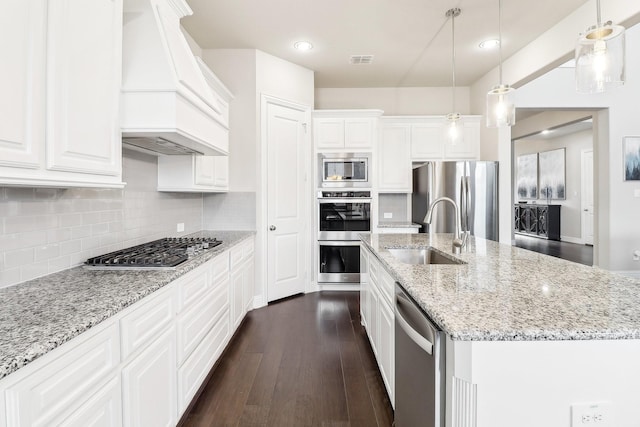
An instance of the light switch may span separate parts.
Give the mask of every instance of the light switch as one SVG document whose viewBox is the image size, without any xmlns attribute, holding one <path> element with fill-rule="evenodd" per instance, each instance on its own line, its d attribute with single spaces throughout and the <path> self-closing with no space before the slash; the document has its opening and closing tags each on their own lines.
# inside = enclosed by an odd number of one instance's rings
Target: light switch
<svg viewBox="0 0 640 427">
<path fill-rule="evenodd" d="M 634 197 L 640 198 L 640 189 L 634 189 Z"/>
<path fill-rule="evenodd" d="M 389 219 L 393 218 L 393 213 L 387 212 L 386 211 L 383 215 L 384 219 Z"/>
</svg>

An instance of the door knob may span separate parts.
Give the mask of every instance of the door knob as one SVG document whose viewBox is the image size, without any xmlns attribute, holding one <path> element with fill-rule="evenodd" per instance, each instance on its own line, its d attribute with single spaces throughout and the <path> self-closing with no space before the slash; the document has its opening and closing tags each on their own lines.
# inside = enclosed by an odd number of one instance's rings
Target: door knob
<svg viewBox="0 0 640 427">
<path fill-rule="evenodd" d="M 588 212 L 588 209 L 584 209 L 584 212 Z"/>
<path fill-rule="evenodd" d="M 271 231 L 272 231 L 276 230 L 276 226 L 272 225 L 269 227 L 270 232 Z"/>
</svg>

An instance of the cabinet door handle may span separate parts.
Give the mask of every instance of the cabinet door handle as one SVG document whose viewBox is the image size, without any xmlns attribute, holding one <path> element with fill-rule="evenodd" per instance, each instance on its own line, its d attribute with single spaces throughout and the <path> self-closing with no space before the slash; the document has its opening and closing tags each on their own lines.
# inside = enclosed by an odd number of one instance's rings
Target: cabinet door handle
<svg viewBox="0 0 640 427">
<path fill-rule="evenodd" d="M 270 232 L 271 231 L 275 231 L 276 230 L 276 226 L 272 225 L 269 227 Z"/>
</svg>

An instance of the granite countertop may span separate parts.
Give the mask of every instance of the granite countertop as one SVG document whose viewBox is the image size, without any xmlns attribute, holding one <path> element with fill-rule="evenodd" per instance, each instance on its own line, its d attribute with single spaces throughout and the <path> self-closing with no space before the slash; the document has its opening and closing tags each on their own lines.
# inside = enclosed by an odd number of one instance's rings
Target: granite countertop
<svg viewBox="0 0 640 427">
<path fill-rule="evenodd" d="M 429 317 L 454 340 L 481 340 L 485 341 L 536 340 L 640 339 L 640 280 L 630 278 L 595 267 L 590 267 L 484 239 L 470 237 L 469 250 L 454 256 L 464 261 L 467 265 L 410 265 L 398 261 L 387 249 L 431 246 L 451 255 L 452 234 L 363 234 L 360 238 Z"/>
<path fill-rule="evenodd" d="M 378 228 L 420 228 L 420 224 L 417 224 L 410 221 L 380 221 L 378 224 Z"/>
<path fill-rule="evenodd" d="M 77 267 L 49 275 L 0 290 L 0 379 L 6 376 L 124 309 L 197 267 L 256 232 L 250 231 L 201 231 L 185 237 L 216 237 L 224 243 L 182 264 L 175 271 L 105 271 L 89 270 Z"/>
</svg>

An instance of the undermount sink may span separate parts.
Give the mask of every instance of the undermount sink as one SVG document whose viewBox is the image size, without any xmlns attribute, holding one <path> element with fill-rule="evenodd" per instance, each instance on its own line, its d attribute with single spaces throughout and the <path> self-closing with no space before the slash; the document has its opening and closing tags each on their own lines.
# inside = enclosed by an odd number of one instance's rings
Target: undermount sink
<svg viewBox="0 0 640 427">
<path fill-rule="evenodd" d="M 463 261 L 445 256 L 440 252 L 430 247 L 426 247 L 424 248 L 393 248 L 387 249 L 398 261 L 409 264 L 454 264 L 452 265 L 467 264 Z"/>
</svg>

